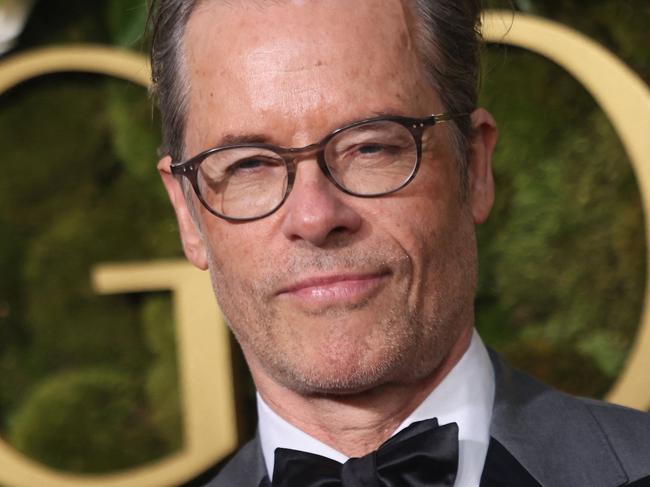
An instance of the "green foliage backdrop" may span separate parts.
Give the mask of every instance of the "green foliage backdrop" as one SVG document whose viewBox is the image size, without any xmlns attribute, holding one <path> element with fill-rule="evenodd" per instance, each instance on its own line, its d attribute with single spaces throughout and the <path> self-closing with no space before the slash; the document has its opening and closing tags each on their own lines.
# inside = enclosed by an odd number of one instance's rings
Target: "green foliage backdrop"
<svg viewBox="0 0 650 487">
<path fill-rule="evenodd" d="M 96 76 L 63 74 L 30 81 L 0 96 L 0 146 L 5 164 L 0 182 L 0 435 L 21 451 L 49 465 L 73 472 L 104 472 L 141 464 L 178 450 L 182 441 L 175 356 L 175 340 L 169 296 L 164 293 L 105 297 L 96 296 L 90 287 L 89 270 L 97 262 L 157 259 L 181 255 L 173 216 L 155 172 L 158 123 L 143 88 Z M 562 70 L 536 55 L 513 48 L 486 47 L 482 102 L 500 121 L 501 138 L 494 163 L 498 195 L 491 221 L 479 229 L 481 271 L 477 301 L 477 324 L 487 342 L 542 379 L 573 393 L 602 396 L 620 371 L 637 327 L 644 289 L 645 267 L 644 221 L 635 179 L 623 150 L 605 116 L 586 92 Z M 147 12 L 142 0 L 52 0 L 38 1 L 17 49 L 72 42 L 92 42 L 144 49 L 141 34 Z M 650 5 L 646 0 L 599 0 L 591 2 L 543 0 L 518 1 L 514 7 L 564 22 L 605 44 L 647 81 L 650 77 L 650 59 L 647 54 Z M 253 394 L 240 357 L 236 357 L 242 436 L 251 433 Z"/>
</svg>

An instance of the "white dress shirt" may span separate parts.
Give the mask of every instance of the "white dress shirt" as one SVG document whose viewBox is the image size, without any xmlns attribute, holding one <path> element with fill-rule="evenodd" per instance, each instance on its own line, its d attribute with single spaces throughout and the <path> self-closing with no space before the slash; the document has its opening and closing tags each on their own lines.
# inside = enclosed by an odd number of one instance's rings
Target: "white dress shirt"
<svg viewBox="0 0 650 487">
<path fill-rule="evenodd" d="M 442 381 L 412 413 L 402 422 L 393 435 L 417 421 L 433 418 L 437 418 L 440 425 L 457 422 L 459 430 L 459 467 L 454 487 L 475 487 L 479 485 L 490 438 L 489 431 L 493 406 L 495 385 L 493 368 L 486 349 L 478 333 L 474 331 L 470 345 L 461 359 Z M 263 400 L 258 393 L 257 402 L 261 447 L 269 477 L 273 478 L 274 452 L 276 448 L 286 448 L 304 451 L 323 456 L 344 463 L 349 457 L 312 437 L 289 423 L 276 414 Z"/>
</svg>

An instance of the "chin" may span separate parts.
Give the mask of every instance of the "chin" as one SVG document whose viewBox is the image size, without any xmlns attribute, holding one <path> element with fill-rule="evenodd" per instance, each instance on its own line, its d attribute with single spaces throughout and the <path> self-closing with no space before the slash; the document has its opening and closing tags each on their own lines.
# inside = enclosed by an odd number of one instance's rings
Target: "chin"
<svg viewBox="0 0 650 487">
<path fill-rule="evenodd" d="M 399 353 L 380 353 L 376 352 L 368 354 L 363 351 L 347 349 L 344 354 L 340 349 L 337 354 L 320 355 L 316 353 L 313 355 L 302 353 L 300 362 L 292 361 L 270 364 L 267 371 L 275 380 L 294 392 L 305 395 L 355 395 L 390 384 L 404 384 L 417 381 L 433 371 L 436 367 L 436 363 L 424 363 L 420 361 L 414 368 L 413 354 L 422 355 L 416 351 L 406 351 Z"/>
<path fill-rule="evenodd" d="M 343 371 L 339 374 L 294 374 L 283 377 L 282 383 L 286 387 L 297 393 L 304 395 L 324 395 L 349 396 L 363 393 L 376 388 L 382 385 L 386 382 L 381 374 L 359 374 L 357 370 L 352 373 L 347 373 Z"/>
<path fill-rule="evenodd" d="M 299 328 L 276 326 L 269 320 L 254 333 L 239 334 L 238 338 L 250 363 L 257 364 L 250 370 L 256 370 L 283 387 L 302 395 L 354 395 L 384 386 L 413 384 L 427 378 L 436 371 L 458 339 L 462 317 L 455 313 L 447 313 L 442 319 L 439 313 L 432 312 L 425 318 L 414 312 L 396 306 L 379 313 L 357 315 L 352 321 L 348 312 L 345 320 L 340 316 L 327 316 L 328 319 L 310 320 L 312 326 Z"/>
</svg>

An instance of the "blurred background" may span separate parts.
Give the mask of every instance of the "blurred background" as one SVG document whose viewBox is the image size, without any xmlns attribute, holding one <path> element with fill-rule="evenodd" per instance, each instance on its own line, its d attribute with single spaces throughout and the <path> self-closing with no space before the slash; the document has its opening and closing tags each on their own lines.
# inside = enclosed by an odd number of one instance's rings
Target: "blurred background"
<svg viewBox="0 0 650 487">
<path fill-rule="evenodd" d="M 152 260 L 182 256 L 173 214 L 155 170 L 160 123 L 144 88 L 97 75 L 57 74 L 33 79 L 0 94 L 0 437 L 31 458 L 61 470 L 80 473 L 109 472 L 144 464 L 180 450 L 183 437 L 170 295 L 163 293 L 97 296 L 90 286 L 90 270 L 96 263 Z M 556 387 L 580 395 L 602 397 L 619 374 L 636 333 L 644 292 L 646 257 L 644 218 L 634 174 L 622 146 L 606 117 L 586 91 L 562 69 L 533 53 L 510 47 L 491 45 L 485 47 L 482 102 L 499 120 L 501 137 L 494 163 L 498 199 L 489 222 L 479 229 L 480 279 L 477 301 L 477 325 L 486 342 L 507 356 L 511 362 Z M 146 52 L 143 32 L 147 14 L 144 0 L 0 0 L 0 60 L 33 48 L 94 42 Z M 645 0 L 518 0 L 513 8 L 562 22 L 608 47 L 648 83 L 650 79 L 650 3 Z M 254 432 L 254 391 L 241 356 L 235 352 L 238 422 L 242 442 Z M 491 7 L 510 7 L 506 0 L 489 2 Z"/>
</svg>

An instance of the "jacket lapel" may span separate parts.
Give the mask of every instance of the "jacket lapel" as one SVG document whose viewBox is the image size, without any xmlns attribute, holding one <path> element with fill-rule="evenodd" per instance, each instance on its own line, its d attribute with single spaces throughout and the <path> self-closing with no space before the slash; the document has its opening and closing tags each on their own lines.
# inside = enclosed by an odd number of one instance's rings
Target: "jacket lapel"
<svg viewBox="0 0 650 487">
<path fill-rule="evenodd" d="M 240 449 L 213 480 L 204 486 L 206 487 L 259 487 L 267 475 L 266 468 L 261 450 L 259 439 L 259 432 L 255 437 Z"/>
<path fill-rule="evenodd" d="M 530 473 L 515 459 L 505 447 L 492 437 L 490 441 L 480 483 L 480 487 L 541 487 L 540 483 L 532 477 Z"/>
<path fill-rule="evenodd" d="M 590 411 L 581 401 L 547 387 L 528 376 L 506 365 L 496 353 L 490 350 L 490 355 L 495 373 L 495 399 L 490 434 L 497 445 L 505 449 L 542 487 L 572 487 L 579 486 L 602 487 L 617 487 L 625 485 L 628 479 L 606 436 Z M 259 487 L 267 474 L 257 434 L 254 439 L 247 443 L 223 469 L 217 477 L 207 484 L 208 487 Z"/>
<path fill-rule="evenodd" d="M 547 387 L 526 375 L 506 365 L 496 353 L 489 351 L 495 372 L 496 391 L 490 434 L 544 487 L 582 486 L 601 487 L 617 487 L 626 484 L 628 478 L 601 428 L 589 410 L 581 401 Z"/>
</svg>

